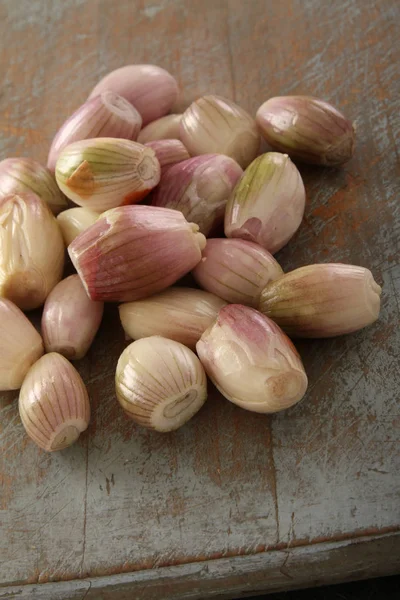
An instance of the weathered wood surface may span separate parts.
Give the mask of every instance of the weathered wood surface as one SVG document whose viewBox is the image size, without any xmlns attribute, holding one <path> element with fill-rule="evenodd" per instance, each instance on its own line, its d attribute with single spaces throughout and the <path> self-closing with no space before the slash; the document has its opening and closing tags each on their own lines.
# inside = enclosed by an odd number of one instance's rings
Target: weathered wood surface
<svg viewBox="0 0 400 600">
<path fill-rule="evenodd" d="M 173 435 L 157 435 L 137 428 L 122 415 L 114 398 L 113 377 L 116 361 L 125 344 L 113 307 L 106 314 L 105 325 L 88 357 L 79 366 L 91 394 L 93 417 L 88 433 L 71 449 L 48 456 L 26 438 L 19 420 L 15 394 L 3 394 L 0 399 L 0 582 L 0 597 L 13 597 L 10 586 L 91 578 L 94 583 L 65 583 L 48 598 L 128 598 L 114 594 L 103 577 L 146 570 L 157 587 L 157 567 L 169 567 L 163 598 L 222 597 L 215 565 L 223 565 L 225 593 L 292 587 L 399 571 L 400 490 L 399 263 L 400 220 L 398 198 L 400 121 L 399 116 L 399 4 L 394 0 L 249 0 L 153 0 L 0 0 L 1 69 L 0 110 L 0 158 L 19 154 L 45 160 L 51 138 L 58 126 L 84 99 L 99 77 L 117 66 L 131 62 L 159 63 L 178 78 L 183 91 L 181 106 L 202 93 L 213 92 L 233 98 L 252 113 L 270 95 L 311 92 L 342 108 L 357 123 L 358 143 L 355 158 L 342 170 L 302 168 L 308 192 L 306 218 L 296 237 L 278 256 L 285 270 L 315 261 L 347 261 L 369 267 L 384 290 L 381 320 L 371 328 L 349 337 L 298 343 L 309 376 L 310 390 L 301 405 L 271 418 L 245 412 L 214 394 L 195 420 Z M 137 598 L 157 597 L 146 592 L 146 572 L 130 576 Z M 14 597 L 40 597 L 46 588 L 19 588 Z M 352 571 L 351 563 L 364 555 L 368 547 L 368 560 Z M 285 570 L 300 552 L 303 567 Z M 188 593 L 198 584 L 201 596 Z M 326 542 L 334 549 L 335 559 L 326 550 Z M 245 584 L 234 581 L 242 572 Z M 102 596 L 98 584 L 109 590 Z"/>
<path fill-rule="evenodd" d="M 219 600 L 257 595 L 267 589 L 271 592 L 352 580 L 388 574 L 388 566 L 383 558 L 388 551 L 395 557 L 392 563 L 392 572 L 400 569 L 400 534 L 387 535 L 337 542 L 320 543 L 316 554 L 312 545 L 260 553 L 252 556 L 237 557 L 145 570 L 133 573 L 38 585 L 14 586 L 0 589 L 0 600 L 204 600 L 208 598 Z"/>
</svg>

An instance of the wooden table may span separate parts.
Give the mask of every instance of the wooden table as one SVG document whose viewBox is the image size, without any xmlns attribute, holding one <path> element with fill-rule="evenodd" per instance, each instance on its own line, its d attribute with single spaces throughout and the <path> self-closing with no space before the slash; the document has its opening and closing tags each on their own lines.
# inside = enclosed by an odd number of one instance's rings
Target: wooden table
<svg viewBox="0 0 400 600">
<path fill-rule="evenodd" d="M 281 94 L 310 93 L 332 102 L 357 123 L 358 140 L 355 158 L 343 169 L 302 168 L 308 192 L 307 214 L 297 235 L 278 257 L 285 270 L 312 262 L 342 261 L 368 266 L 384 289 L 380 322 L 353 336 L 298 344 L 311 382 L 305 401 L 288 411 L 271 417 L 247 413 L 213 393 L 206 406 L 194 420 L 175 434 L 161 435 L 142 430 L 124 417 L 115 400 L 113 378 L 116 361 L 125 344 L 114 306 L 107 311 L 104 327 L 89 355 L 78 367 L 89 387 L 93 410 L 91 426 L 74 447 L 57 454 L 44 454 L 25 435 L 17 414 L 17 393 L 1 395 L 0 432 L 0 598 L 55 600 L 188 599 L 223 598 L 400 572 L 399 257 L 400 220 L 399 205 L 399 3 L 394 0 L 98 0 L 0 0 L 1 69 L 0 114 L 0 156 L 26 155 L 45 161 L 51 138 L 60 124 L 83 101 L 96 81 L 110 70 L 127 63 L 157 63 L 174 73 L 183 89 L 179 109 L 206 91 L 232 98 L 253 113 L 266 98 Z"/>
</svg>

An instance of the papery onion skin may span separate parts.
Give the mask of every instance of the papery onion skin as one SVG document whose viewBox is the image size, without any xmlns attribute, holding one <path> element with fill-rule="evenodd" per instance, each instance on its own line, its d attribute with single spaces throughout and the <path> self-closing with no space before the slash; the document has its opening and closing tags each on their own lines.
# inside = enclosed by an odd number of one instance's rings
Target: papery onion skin
<svg viewBox="0 0 400 600">
<path fill-rule="evenodd" d="M 68 360 L 56 353 L 46 354 L 33 365 L 26 376 L 19 395 L 19 411 L 22 422 L 29 437 L 42 449 L 51 452 L 64 449 L 73 444 L 87 427 L 90 419 L 90 407 L 88 393 L 80 375 Z"/>
<path fill-rule="evenodd" d="M 192 156 L 214 153 L 227 155 L 234 159 L 242 168 L 246 168 L 256 157 L 260 148 L 261 139 L 254 119 L 243 109 L 228 99 L 214 95 L 208 95 L 200 98 L 191 104 L 187 110 L 183 113 L 180 125 L 180 138 Z"/>
<path fill-rule="evenodd" d="M 206 236 L 214 232 L 222 225 L 227 201 L 243 172 L 240 166 L 230 157 L 218 154 L 208 154 L 188 159 L 173 166 L 164 173 L 159 185 L 152 195 L 152 205 L 179 210 L 189 220 L 198 224 L 201 232 Z"/>
<path fill-rule="evenodd" d="M 111 90 L 125 98 L 138 110 L 142 117 L 143 126 L 167 114 L 171 109 L 177 99 L 179 91 L 178 85 L 174 77 L 167 71 L 159 66 L 148 64 L 140 64 L 136 65 L 127 65 L 119 68 L 109 73 L 99 81 L 90 94 L 89 99 L 105 90 Z"/>
<path fill-rule="evenodd" d="M 179 139 L 180 124 L 182 116 L 181 114 L 170 114 L 151 122 L 141 130 L 138 136 L 138 142 L 144 144 L 165 139 Z"/>
<path fill-rule="evenodd" d="M 116 208 L 105 213 L 90 227 L 76 238 L 68 248 L 71 259 L 80 276 L 91 299 L 97 301 L 129 302 L 150 296 L 167 288 L 192 269 L 201 259 L 201 252 L 206 242 L 204 237 L 198 230 L 198 226 L 192 223 L 188 223 L 180 212 L 163 208 L 136 205 Z"/>
<path fill-rule="evenodd" d="M 0 296 L 8 298 L 24 311 L 32 310 L 42 305 L 52 289 L 61 280 L 64 264 L 64 243 L 58 224 L 47 203 L 33 193 L 22 193 L 10 195 L 0 200 Z"/>
<path fill-rule="evenodd" d="M 58 185 L 68 198 L 77 204 L 98 212 L 102 212 L 122 205 L 139 203 L 159 182 L 161 172 L 159 163 L 152 149 L 130 140 L 106 137 L 79 141 L 70 144 L 61 151 L 57 160 L 55 174 Z"/>
<path fill-rule="evenodd" d="M 257 244 L 237 238 L 231 239 L 212 238 L 207 240 L 207 244 L 202 253 L 202 259 L 192 272 L 193 276 L 200 287 L 230 303 L 247 305 L 258 309 L 261 292 L 268 283 L 282 276 L 283 272 L 279 264 L 269 252 Z"/>
<path fill-rule="evenodd" d="M 275 323 L 254 309 L 240 305 L 228 305 L 221 309 L 215 323 L 205 331 L 196 346 L 197 353 L 208 375 L 219 390 L 227 399 L 245 409 L 260 413 L 273 413 L 293 406 L 303 398 L 307 388 L 307 377 L 300 358 L 291 341 Z"/>
<path fill-rule="evenodd" d="M 165 291 L 145 299 L 120 305 L 119 310 L 122 325 L 126 334 L 133 339 L 137 339 L 157 335 L 179 342 L 194 350 L 197 342 L 203 333 L 215 319 L 219 310 L 227 303 L 214 295 L 202 290 L 180 287 L 171 287 Z"/>
<path fill-rule="evenodd" d="M 329 337 L 351 333 L 369 325 L 379 318 L 381 288 L 374 280 L 371 272 L 365 268 L 352 265 L 336 263 L 328 263 L 305 266 L 285 274 L 282 278 L 267 285 L 261 294 L 259 310 L 274 320 L 292 337 L 308 337 L 312 338 Z"/>
<path fill-rule="evenodd" d="M 49 153 L 47 166 L 54 173 L 59 154 L 65 147 L 74 142 L 87 139 L 102 137 L 122 138 L 132 140 L 136 140 L 142 124 L 142 119 L 138 111 L 125 99 L 109 90 L 105 90 L 78 108 L 61 127 L 54 138 Z"/>
<path fill-rule="evenodd" d="M 7 158 L 0 162 L 0 199 L 12 194 L 27 193 L 34 193 L 47 203 L 54 215 L 58 214 L 68 206 L 66 199 L 59 189 L 53 175 L 50 171 L 35 160 L 28 158 Z"/>
<path fill-rule="evenodd" d="M 207 399 L 207 379 L 203 368 L 198 358 L 189 348 L 175 341 L 158 336 L 152 336 L 135 341 L 124 350 L 118 362 L 115 379 L 117 398 L 127 415 L 141 426 L 161 432 L 170 432 L 179 428 L 197 413 Z"/>
<path fill-rule="evenodd" d="M 4 298 L 0 298 L 0 391 L 13 390 L 20 388 L 26 375 L 30 368 L 43 354 L 44 350 L 42 338 L 21 310 L 12 302 Z"/>
<path fill-rule="evenodd" d="M 75 207 L 62 212 L 57 216 L 57 220 L 66 246 L 67 248 L 77 236 L 90 226 L 95 223 L 99 216 L 99 213 L 83 207 Z"/>
<path fill-rule="evenodd" d="M 78 360 L 83 358 L 87 353 L 101 324 L 104 306 L 102 302 L 94 302 L 89 298 L 83 285 L 78 275 L 71 275 L 57 284 L 47 298 L 42 315 L 42 331 L 46 352 L 57 352 L 70 360 Z"/>
<path fill-rule="evenodd" d="M 229 238 L 239 238 L 257 243 L 273 254 L 280 250 L 292 237 L 300 226 L 304 214 L 305 204 L 305 189 L 299 171 L 287 155 L 270 151 L 258 157 L 246 170 L 234 189 L 227 203 L 225 215 L 225 235 Z"/>
<path fill-rule="evenodd" d="M 166 169 L 174 165 L 190 158 L 188 151 L 182 143 L 176 139 L 164 139 L 162 140 L 154 141 L 144 144 L 153 150 L 162 170 L 162 174 L 164 174 Z"/>
<path fill-rule="evenodd" d="M 355 129 L 352 123 L 340 112 L 330 104 L 317 98 L 308 96 L 283 96 L 269 99 L 257 110 L 256 120 L 262 134 L 266 141 L 274 148 L 289 155 L 293 158 L 306 163 L 329 166 L 338 166 L 343 164 L 351 158 L 354 152 L 355 142 Z"/>
</svg>

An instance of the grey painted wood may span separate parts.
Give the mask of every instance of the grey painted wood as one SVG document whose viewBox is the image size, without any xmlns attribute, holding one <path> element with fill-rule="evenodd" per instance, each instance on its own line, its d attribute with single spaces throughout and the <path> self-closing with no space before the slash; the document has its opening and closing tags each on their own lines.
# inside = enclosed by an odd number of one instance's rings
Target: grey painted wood
<svg viewBox="0 0 400 600">
<path fill-rule="evenodd" d="M 28 440 L 19 421 L 15 393 L 0 395 L 0 600 L 12 585 L 20 597 L 57 598 L 102 598 L 122 597 L 160 598 L 159 578 L 172 598 L 218 597 L 224 588 L 228 597 L 249 590 L 282 589 L 398 571 L 400 514 L 399 373 L 400 218 L 398 207 L 399 106 L 397 29 L 400 5 L 393 0 L 296 1 L 252 0 L 135 1 L 89 0 L 1 0 L 0 5 L 1 66 L 0 115 L 0 156 L 26 155 L 45 161 L 49 143 L 58 126 L 85 98 L 100 75 L 127 62 L 155 62 L 176 75 L 184 92 L 180 107 L 205 91 L 233 97 L 252 113 L 269 96 L 287 93 L 313 93 L 331 101 L 358 123 L 356 157 L 342 170 L 301 168 L 309 197 L 305 219 L 297 235 L 278 257 L 285 270 L 315 261 L 344 261 L 368 266 L 383 286 L 382 316 L 374 326 L 351 337 L 298 343 L 309 376 L 310 389 L 302 404 L 272 418 L 244 412 L 213 393 L 201 413 L 179 432 L 164 436 L 141 430 L 123 416 L 115 400 L 113 382 L 116 361 L 125 344 L 115 308 L 110 307 L 93 349 L 78 367 L 90 391 L 93 414 L 91 426 L 72 449 L 47 456 Z M 287 556 L 304 558 L 285 576 Z"/>
<path fill-rule="evenodd" d="M 0 589 L 0 600 L 18 599 L 65 600 L 203 600 L 210 598 L 218 600 L 255 595 L 265 591 L 271 592 L 336 582 L 397 573 L 400 568 L 400 534 L 389 534 L 372 538 L 320 544 L 317 554 L 313 546 L 267 552 L 249 557 L 238 557 L 149 570 L 133 573 L 76 581 L 12 587 Z"/>
</svg>

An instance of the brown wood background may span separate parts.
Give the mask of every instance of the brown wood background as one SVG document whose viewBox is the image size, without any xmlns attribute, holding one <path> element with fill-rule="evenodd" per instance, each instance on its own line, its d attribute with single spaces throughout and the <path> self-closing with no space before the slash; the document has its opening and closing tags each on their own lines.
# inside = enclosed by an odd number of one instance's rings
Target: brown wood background
<svg viewBox="0 0 400 600">
<path fill-rule="evenodd" d="M 0 0 L 0 157 L 22 155 L 45 161 L 52 136 L 66 117 L 83 102 L 96 81 L 110 70 L 127 63 L 157 63 L 177 76 L 183 94 L 178 109 L 202 93 L 217 93 L 233 99 L 253 113 L 264 100 L 276 94 L 314 94 L 338 106 L 357 123 L 357 149 L 354 159 L 342 169 L 302 168 L 308 194 L 306 216 L 298 234 L 277 256 L 285 270 L 313 262 L 346 261 L 369 267 L 383 288 L 382 317 L 373 327 L 348 337 L 298 343 L 311 383 L 303 403 L 273 418 L 245 412 L 213 393 L 199 416 L 177 433 L 164 436 L 139 429 L 124 417 L 115 400 L 113 382 L 116 361 L 125 344 L 115 308 L 108 309 L 102 331 L 80 370 L 89 388 L 93 410 L 91 427 L 73 448 L 48 456 L 25 437 L 18 415 L 15 393 L 0 395 L 0 589 L 0 597 L 85 598 L 93 585 L 89 598 L 123 598 L 122 579 L 92 579 L 51 588 L 5 587 L 133 573 L 127 597 L 144 598 L 200 598 L 265 588 L 279 589 L 399 571 L 400 491 L 399 347 L 400 229 L 399 202 L 399 3 L 394 0 L 84 0 Z M 167 582 L 158 593 L 157 580 Z"/>
</svg>

